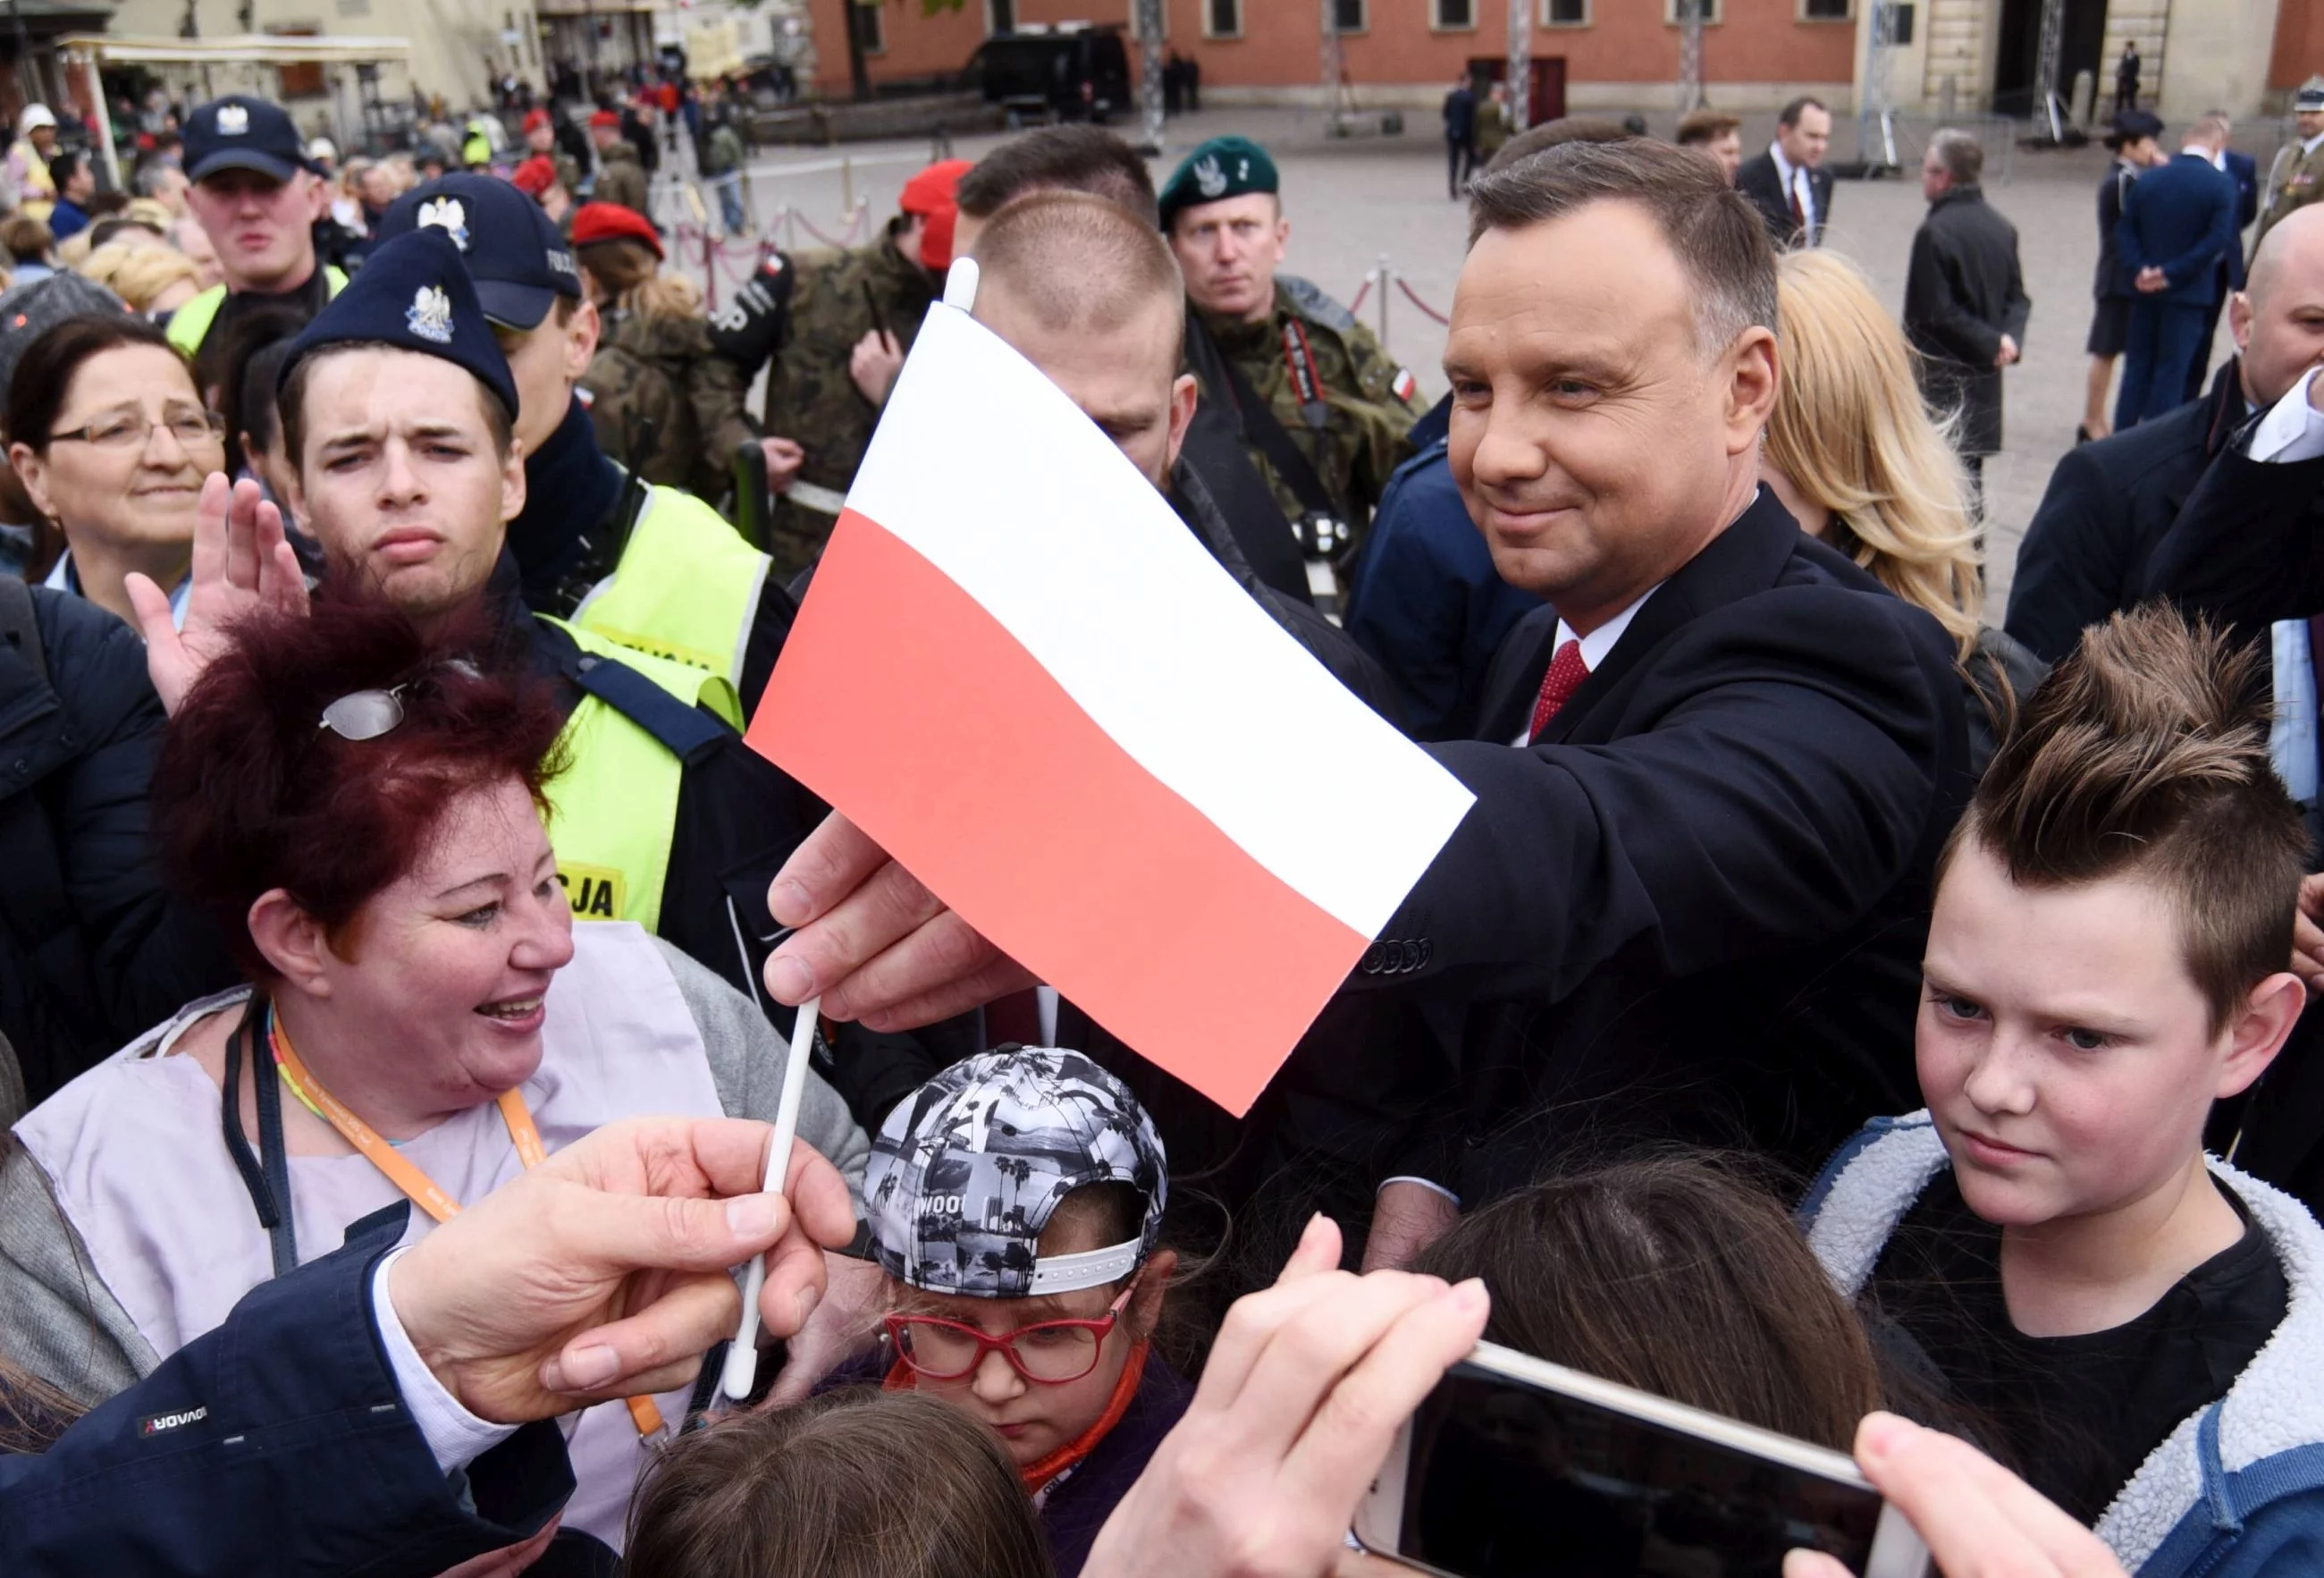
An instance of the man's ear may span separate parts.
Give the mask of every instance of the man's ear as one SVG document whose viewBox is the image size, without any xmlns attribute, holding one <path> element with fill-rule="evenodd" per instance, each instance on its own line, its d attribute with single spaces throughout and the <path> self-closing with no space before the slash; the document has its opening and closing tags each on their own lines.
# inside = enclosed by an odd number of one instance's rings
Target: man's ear
<svg viewBox="0 0 2324 1578">
<path fill-rule="evenodd" d="M 279 888 L 269 891 L 254 901 L 245 920 L 253 943 L 287 987 L 320 999 L 332 994 L 328 965 L 337 956 L 331 950 L 322 924 L 299 906 L 287 891 Z"/>
<path fill-rule="evenodd" d="M 2240 1016 L 2229 1031 L 2227 1049 L 2214 1092 L 2215 1099 L 2225 1099 L 2246 1090 L 2264 1074 L 2285 1043 L 2307 1001 L 2306 988 L 2298 976 L 2289 972 L 2280 972 L 2268 977 L 2253 990 Z"/>
<path fill-rule="evenodd" d="M 1198 402 L 1198 385 L 1192 374 L 1180 374 L 1172 385 L 1169 412 L 1169 431 L 1167 466 L 1175 467 Z"/>
<path fill-rule="evenodd" d="M 595 302 L 584 299 L 567 323 L 564 374 L 567 384 L 576 383 L 586 374 L 598 346 L 602 329 L 602 321 Z"/>
<path fill-rule="evenodd" d="M 1781 392 L 1777 342 L 1773 333 L 1763 326 L 1747 328 L 1727 355 L 1732 370 L 1729 380 L 1726 417 L 1727 452 L 1731 456 L 1756 452 Z"/>
<path fill-rule="evenodd" d="M 2227 318 L 2232 340 L 2239 354 L 2248 353 L 2255 323 L 2255 314 L 2248 291 L 2236 291 L 2230 294 L 2227 305 Z"/>
<path fill-rule="evenodd" d="M 1170 1281 L 1179 1260 L 1176 1250 L 1157 1250 L 1148 1260 L 1137 1290 L 1125 1312 L 1126 1324 L 1133 1337 L 1140 1341 L 1151 1336 L 1158 1323 Z"/>
<path fill-rule="evenodd" d="M 521 438 L 512 437 L 507 453 L 503 458 L 502 495 L 502 521 L 504 525 L 522 513 L 527 496 L 527 479 L 524 446 Z"/>
</svg>

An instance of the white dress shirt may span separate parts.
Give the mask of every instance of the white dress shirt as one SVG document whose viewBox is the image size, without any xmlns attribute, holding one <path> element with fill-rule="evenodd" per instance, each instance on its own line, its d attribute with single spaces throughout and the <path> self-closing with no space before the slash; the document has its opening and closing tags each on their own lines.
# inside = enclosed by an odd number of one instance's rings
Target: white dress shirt
<svg viewBox="0 0 2324 1578">
<path fill-rule="evenodd" d="M 2274 769 L 2293 798 L 2305 806 L 2314 804 L 2319 793 L 2319 697 L 2315 692 L 2309 626 L 2305 619 L 2275 622 L 2271 630 L 2272 666 L 2275 707 L 2270 733 L 2270 752 Z M 2288 465 L 2324 455 L 2324 420 L 2309 402 L 2310 386 L 2316 374 L 2312 369 L 2266 412 L 2249 435 L 2246 452 L 2255 462 Z"/>
<path fill-rule="evenodd" d="M 514 1434 L 515 1426 L 493 1423 L 475 1417 L 448 1392 L 423 1361 L 401 1324 L 388 1292 L 389 1270 L 408 1250 L 408 1246 L 393 1250 L 379 1263 L 373 1276 L 372 1300 L 374 1323 L 392 1376 L 406 1409 L 446 1473 L 463 1470 L 478 1456 Z"/>
<path fill-rule="evenodd" d="M 1624 609 L 1585 636 L 1575 631 L 1561 617 L 1551 649 L 1553 655 L 1570 641 L 1577 641 L 1585 669 L 1593 674 L 1603 664 L 1638 611 L 1662 584 L 1658 583 Z M 1531 744 L 1530 719 L 1511 743 L 1522 747 Z"/>
<path fill-rule="evenodd" d="M 1817 210 L 1811 180 L 1806 167 L 1794 165 L 1787 160 L 1779 143 L 1771 144 L 1769 151 L 1781 184 L 1787 193 L 1795 194 L 1805 220 L 1803 244 L 1812 247 L 1816 245 L 1820 235 L 1821 217 Z"/>
</svg>

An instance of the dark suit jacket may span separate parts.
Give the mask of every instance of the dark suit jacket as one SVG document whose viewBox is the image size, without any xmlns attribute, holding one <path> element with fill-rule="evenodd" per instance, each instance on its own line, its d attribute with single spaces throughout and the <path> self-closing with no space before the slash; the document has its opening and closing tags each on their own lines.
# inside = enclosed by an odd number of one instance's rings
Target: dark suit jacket
<svg viewBox="0 0 2324 1578">
<path fill-rule="evenodd" d="M 2260 196 L 2258 173 L 2254 157 L 2230 149 L 2225 152 L 2226 172 L 2236 189 L 2235 221 L 2236 237 L 2227 249 L 2227 259 L 2229 271 L 2228 289 L 2242 290 L 2246 281 L 2246 265 L 2240 235 L 2256 218 Z"/>
<path fill-rule="evenodd" d="M 2116 231 L 2116 243 L 2125 274 L 2132 280 L 2146 266 L 2161 267 L 2169 281 L 2167 290 L 2136 299 L 2208 307 L 2219 298 L 2216 266 L 2236 241 L 2235 183 L 2200 155 L 2183 152 L 2143 175 L 2130 189 Z"/>
<path fill-rule="evenodd" d="M 1932 867 L 1968 790 L 1962 691 L 1950 642 L 1931 616 L 1893 596 L 1843 556 L 1812 540 L 1763 489 L 1752 507 L 1647 599 L 1610 653 L 1530 748 L 1513 748 L 1550 660 L 1555 614 L 1544 608 L 1516 627 L 1488 684 L 1479 742 L 1428 747 L 1479 800 L 1363 960 L 1351 984 L 1471 1007 L 1449 1057 L 1426 1137 L 1401 1165 L 1455 1186 L 1472 1203 L 1523 1183 L 1586 1126 L 1744 1143 L 1806 1169 L 1864 1116 L 1915 1103 L 1912 1037 Z"/>
<path fill-rule="evenodd" d="M 2231 626 L 2246 637 L 2260 639 L 2275 621 L 2308 618 L 2324 612 L 2324 458 L 2285 464 L 2256 463 L 2225 443 L 2149 557 L 2144 593 L 2169 597 L 2186 613 Z"/>
<path fill-rule="evenodd" d="M 2020 548 L 2007 607 L 2006 631 L 2044 660 L 2053 663 L 2075 649 L 2084 628 L 2135 605 L 2144 595 L 2150 557 L 2243 412 L 2238 364 L 2231 360 L 2216 377 L 2209 395 L 2123 433 L 2070 449 L 2060 459 Z"/>
<path fill-rule="evenodd" d="M 139 1383 L 89 1412 L 41 1456 L 0 1456 L 0 1571 L 19 1574 L 360 1573 L 375 1578 L 421 1577 L 530 1536 L 563 1505 L 574 1486 L 562 1437 L 553 1421 L 530 1425 L 448 1480 L 401 1399 L 372 1321 L 371 1271 L 403 1234 L 406 1207 L 401 1204 L 351 1227 L 345 1249 L 251 1290 L 219 1327 L 189 1343 Z"/>
<path fill-rule="evenodd" d="M 1744 161 L 1737 171 L 1735 188 L 1760 214 L 1772 239 L 1780 247 L 1796 247 L 1803 243 L 1771 149 Z M 1808 171 L 1808 182 L 1816 217 L 1819 241 L 1830 224 L 1834 180 L 1829 171 L 1819 165 Z"/>
<path fill-rule="evenodd" d="M 2031 304 L 2023 289 L 2016 232 L 1986 200 L 1979 187 L 1965 186 L 1948 190 L 1932 203 L 1913 242 L 1902 320 L 1906 336 L 1922 357 L 1920 371 L 1927 398 L 1936 409 L 1961 412 L 1956 445 L 1967 456 L 1997 454 L 2002 447 L 2003 371 L 1993 365 L 2005 335 L 2023 346 Z"/>
<path fill-rule="evenodd" d="M 2112 162 L 2097 192 L 2099 251 L 2093 281 L 2093 298 L 2101 300 L 2135 295 L 2131 280 L 2122 272 L 2116 234 L 2126 194 L 2141 172 L 2124 160 Z"/>
</svg>

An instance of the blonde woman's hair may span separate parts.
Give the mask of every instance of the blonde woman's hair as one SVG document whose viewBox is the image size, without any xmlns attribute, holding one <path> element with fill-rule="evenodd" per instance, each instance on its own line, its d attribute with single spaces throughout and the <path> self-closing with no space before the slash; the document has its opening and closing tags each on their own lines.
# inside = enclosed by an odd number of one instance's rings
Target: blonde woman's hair
<svg viewBox="0 0 2324 1578">
<path fill-rule="evenodd" d="M 1790 478 L 1800 494 L 1831 512 L 1827 540 L 1901 596 L 1933 615 L 1953 638 L 1965 660 L 1979 632 L 1984 587 L 1966 472 L 1923 399 L 1907 341 L 1855 265 L 1826 251 L 1787 253 L 1779 262 L 1777 288 L 1782 390 L 1765 437 L 1765 460 Z"/>
<path fill-rule="evenodd" d="M 127 243 L 116 240 L 93 249 L 77 270 L 84 276 L 115 291 L 133 310 L 145 311 L 170 286 L 180 281 L 198 283 L 198 270 L 188 256 L 166 245 Z"/>
<path fill-rule="evenodd" d="M 682 274 L 659 272 L 659 261 L 644 243 L 624 237 L 587 244 L 576 249 L 576 259 L 584 272 L 617 311 L 644 318 L 700 316 L 703 305 L 701 291 Z"/>
</svg>

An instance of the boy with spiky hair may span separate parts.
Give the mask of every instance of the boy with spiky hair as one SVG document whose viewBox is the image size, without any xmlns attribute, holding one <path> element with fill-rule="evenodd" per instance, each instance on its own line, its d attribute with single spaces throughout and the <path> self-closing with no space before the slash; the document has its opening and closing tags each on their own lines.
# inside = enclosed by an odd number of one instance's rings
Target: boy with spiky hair
<svg viewBox="0 0 2324 1578">
<path fill-rule="evenodd" d="M 2286 964 L 2306 844 L 2300 811 L 2270 770 L 2267 713 L 2251 686 L 2253 657 L 2156 605 L 2095 627 L 2028 702 L 2018 730 L 1996 757 L 1941 860 L 1915 1041 L 1924 1112 L 1869 1125 L 1825 1169 L 1801 1213 L 1812 1244 L 1837 1282 L 1919 1346 L 1948 1389 L 2036 1487 L 2095 1529 L 2142 1576 L 2324 1572 L 2324 1232 L 2299 1204 L 2202 1152 L 2210 1103 L 2250 1087 L 2281 1048 L 2306 1000 Z"/>
</svg>

